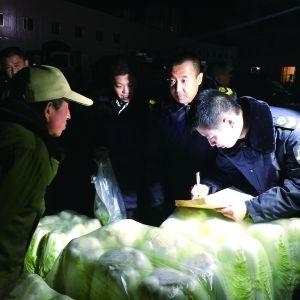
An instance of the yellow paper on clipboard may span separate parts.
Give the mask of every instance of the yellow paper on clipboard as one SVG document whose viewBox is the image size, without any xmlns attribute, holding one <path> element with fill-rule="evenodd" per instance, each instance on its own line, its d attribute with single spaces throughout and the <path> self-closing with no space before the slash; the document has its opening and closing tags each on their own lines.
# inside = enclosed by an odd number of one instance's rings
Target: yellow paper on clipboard
<svg viewBox="0 0 300 300">
<path fill-rule="evenodd" d="M 223 208 L 236 201 L 245 201 L 250 199 L 254 197 L 250 195 L 242 192 L 236 188 L 234 187 L 230 187 L 217 192 L 213 194 L 208 195 L 204 197 L 190 200 L 175 200 L 175 204 L 176 206 L 185 207 L 189 207 L 209 209 Z"/>
</svg>

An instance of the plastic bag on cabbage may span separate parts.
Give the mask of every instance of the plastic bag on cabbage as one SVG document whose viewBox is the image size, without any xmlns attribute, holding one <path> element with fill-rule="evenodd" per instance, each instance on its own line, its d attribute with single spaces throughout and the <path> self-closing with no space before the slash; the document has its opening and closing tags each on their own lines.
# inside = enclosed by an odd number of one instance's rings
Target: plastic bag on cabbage
<svg viewBox="0 0 300 300">
<path fill-rule="evenodd" d="M 273 295 L 273 289 L 271 269 L 267 255 L 264 248 L 260 242 L 248 236 L 246 229 L 250 225 L 245 223 L 241 224 L 232 221 L 213 211 L 189 208 L 177 208 L 171 216 L 161 224 L 161 228 L 174 231 L 184 235 L 196 243 L 200 243 L 206 252 L 191 257 L 181 264 L 180 270 L 188 270 L 205 283 L 213 298 L 220 299 L 272 299 Z M 202 267 L 206 265 L 206 270 Z M 210 253 L 210 259 L 207 258 Z"/>
<path fill-rule="evenodd" d="M 56 259 L 65 246 L 73 239 L 88 233 L 99 228 L 101 226 L 99 220 L 90 218 L 84 215 L 80 215 L 72 211 L 63 211 L 58 214 L 43 217 L 40 221 L 34 233 L 25 258 L 25 270 L 32 273 L 36 273 L 44 278 L 51 269 Z"/>
<path fill-rule="evenodd" d="M 198 210 L 189 209 L 172 216 L 172 220 L 160 228 L 145 225 L 129 219 L 121 220 L 107 225 L 84 236 L 72 240 L 65 249 L 46 278 L 46 282 L 57 291 L 77 299 L 97 300 L 102 298 L 108 300 L 122 299 L 135 300 L 183 299 L 258 300 L 289 299 L 291 290 L 295 288 L 289 279 L 297 268 L 291 268 L 284 251 L 280 253 L 279 244 L 287 244 L 282 239 L 282 230 L 265 230 L 270 236 L 264 241 L 260 234 L 256 233 L 257 225 L 238 224 L 224 218 L 218 218 L 216 214 L 212 215 L 203 214 Z M 298 245 L 297 238 L 298 226 L 294 224 L 290 230 L 295 236 L 287 243 L 295 247 Z M 298 257 L 295 253 L 291 262 L 297 266 Z M 287 268 L 283 272 L 282 265 L 286 262 Z M 283 289 L 285 281 L 287 286 Z"/>
<path fill-rule="evenodd" d="M 144 243 L 144 238 L 146 234 L 151 227 L 135 221 L 131 219 L 124 219 L 107 225 L 81 237 L 74 239 L 66 246 L 56 261 L 54 266 L 47 276 L 46 281 L 50 286 L 61 293 L 67 294 L 76 299 L 100 299 L 98 298 L 91 298 L 89 295 L 92 288 L 93 295 L 99 295 L 103 289 L 103 284 L 97 285 L 94 278 L 99 259 L 104 254 L 115 249 L 121 249 L 126 247 L 135 248 Z M 107 260 L 111 261 L 110 271 L 121 270 L 120 263 L 114 267 L 110 256 L 107 255 Z M 134 257 L 141 257 L 141 254 Z M 127 281 L 122 281 L 126 285 Z M 118 271 L 118 274 L 123 274 Z M 127 289 L 124 286 L 124 291 Z M 138 261 L 144 261 L 140 259 Z M 137 276 L 133 274 L 135 278 Z"/>
<path fill-rule="evenodd" d="M 153 268 L 150 261 L 144 253 L 134 248 L 124 247 L 124 248 L 108 251 L 102 255 L 96 263 L 95 269 L 91 285 L 90 295 L 90 299 L 120 300 L 135 299 L 137 289 L 143 279 L 153 271 Z"/>
<path fill-rule="evenodd" d="M 272 222 L 266 223 L 257 224 L 250 226 L 248 230 L 250 235 L 256 239 L 260 241 L 263 246 L 268 254 L 268 256 L 272 270 L 272 273 L 274 285 L 274 295 L 275 299 L 280 299 L 284 294 L 284 299 L 292 299 L 292 294 L 295 287 L 295 277 L 291 254 L 287 236 L 282 226 L 276 224 Z"/>
<path fill-rule="evenodd" d="M 300 219 L 298 218 L 292 218 L 290 219 L 285 219 L 277 220 L 275 223 L 281 225 L 284 230 L 287 237 L 287 240 L 289 244 L 290 253 L 290 257 L 292 261 L 292 265 L 295 283 L 296 286 L 300 287 L 300 250 L 299 252 L 300 246 Z"/>
<path fill-rule="evenodd" d="M 59 293 L 49 287 L 47 284 L 39 275 L 30 273 L 24 273 L 16 283 L 15 287 L 10 293 L 4 300 L 73 300 L 70 297 Z"/>
<path fill-rule="evenodd" d="M 162 267 L 156 269 L 148 276 L 144 279 L 138 287 L 137 295 L 139 296 L 135 299 L 151 300 L 180 299 L 207 300 L 211 299 L 203 286 L 194 276 L 183 273 L 175 269 L 171 268 Z"/>
</svg>

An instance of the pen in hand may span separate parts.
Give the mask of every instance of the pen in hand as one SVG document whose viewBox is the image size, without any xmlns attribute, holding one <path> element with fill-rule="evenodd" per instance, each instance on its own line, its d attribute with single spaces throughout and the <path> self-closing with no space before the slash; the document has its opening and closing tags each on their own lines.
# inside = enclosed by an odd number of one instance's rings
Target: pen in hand
<svg viewBox="0 0 300 300">
<path fill-rule="evenodd" d="M 198 172 L 200 171 L 196 172 L 196 187 L 195 185 L 196 189 L 197 189 L 197 188 L 200 184 L 200 172 Z M 200 196 L 200 194 L 198 190 L 197 192 L 192 195 L 192 199 L 195 198 L 199 198 Z"/>
<path fill-rule="evenodd" d="M 197 172 L 196 175 L 196 183 L 192 189 L 191 192 L 191 198 L 194 199 L 202 197 L 205 197 L 209 192 L 209 187 L 205 185 L 201 184 L 200 183 L 200 172 Z"/>
<path fill-rule="evenodd" d="M 199 185 L 200 185 L 200 172 L 197 172 L 196 175 L 196 184 Z"/>
</svg>

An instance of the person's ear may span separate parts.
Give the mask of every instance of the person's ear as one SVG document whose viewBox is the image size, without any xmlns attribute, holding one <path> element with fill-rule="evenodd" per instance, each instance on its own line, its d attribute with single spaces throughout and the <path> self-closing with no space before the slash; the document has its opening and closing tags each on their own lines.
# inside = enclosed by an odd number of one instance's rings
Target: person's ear
<svg viewBox="0 0 300 300">
<path fill-rule="evenodd" d="M 29 62 L 28 59 L 25 59 L 25 67 L 28 67 L 29 66 Z"/>
<path fill-rule="evenodd" d="M 203 78 L 203 73 L 199 73 L 197 77 L 197 83 L 199 86 L 202 82 Z"/>
<path fill-rule="evenodd" d="M 46 119 L 47 123 L 48 122 L 51 116 L 54 109 L 53 103 L 51 102 L 52 101 L 48 102 L 44 109 L 44 115 Z"/>
</svg>

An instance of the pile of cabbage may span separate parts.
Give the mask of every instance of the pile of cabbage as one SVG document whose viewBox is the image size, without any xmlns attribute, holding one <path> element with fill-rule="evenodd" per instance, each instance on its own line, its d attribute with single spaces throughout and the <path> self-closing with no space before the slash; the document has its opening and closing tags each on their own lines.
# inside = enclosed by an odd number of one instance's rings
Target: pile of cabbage
<svg viewBox="0 0 300 300">
<path fill-rule="evenodd" d="M 73 300 L 69 296 L 63 295 L 50 288 L 47 284 L 43 279 L 43 278 L 36 274 L 30 273 L 24 273 L 18 281 L 15 287 L 10 293 L 4 300 Z"/>
<path fill-rule="evenodd" d="M 82 236 L 101 227 L 100 223 L 97 219 L 78 214 L 72 211 L 63 211 L 55 215 L 46 216 L 41 219 L 35 231 L 25 258 L 25 270 L 28 272 L 37 274 L 44 278 L 51 269 L 56 259 L 67 244 L 73 239 Z"/>
<path fill-rule="evenodd" d="M 177 208 L 173 214 L 159 227 L 148 226 L 129 219 L 119 220 L 71 240 L 60 253 L 54 263 L 43 269 L 51 269 L 45 276 L 45 283 L 50 289 L 74 299 L 132 300 L 189 299 L 291 299 L 295 290 L 300 287 L 300 219 L 294 218 L 259 224 L 247 222 L 239 224 L 224 218 L 219 214 L 212 211 L 189 208 Z"/>
</svg>

